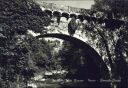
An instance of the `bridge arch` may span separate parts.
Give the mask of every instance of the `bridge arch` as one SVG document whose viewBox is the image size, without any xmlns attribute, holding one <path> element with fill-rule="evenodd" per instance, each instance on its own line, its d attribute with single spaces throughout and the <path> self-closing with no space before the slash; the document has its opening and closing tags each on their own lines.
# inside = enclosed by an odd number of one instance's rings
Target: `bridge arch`
<svg viewBox="0 0 128 88">
<path fill-rule="evenodd" d="M 87 57 L 86 60 L 87 58 L 87 71 L 88 71 L 86 75 L 85 76 L 85 81 L 88 82 L 88 87 L 92 86 L 91 87 L 99 88 L 98 87 L 102 88 L 100 87 L 104 88 L 102 87 L 106 86 L 104 87 L 108 86 L 106 87 L 109 88 L 108 85 L 108 83 L 102 83 L 101 80 L 102 79 L 108 80 L 110 76 L 109 73 L 109 71 L 106 65 L 99 54 L 90 46 L 86 43 L 81 40 L 71 36 L 63 34 L 54 33 L 52 34 L 45 34 L 37 36 L 36 37 L 37 39 L 42 38 L 47 38 L 51 37 L 60 39 L 68 41 L 75 45 L 77 47 L 83 49 L 84 52 Z M 95 82 L 92 82 L 88 80 L 95 80 Z"/>
</svg>

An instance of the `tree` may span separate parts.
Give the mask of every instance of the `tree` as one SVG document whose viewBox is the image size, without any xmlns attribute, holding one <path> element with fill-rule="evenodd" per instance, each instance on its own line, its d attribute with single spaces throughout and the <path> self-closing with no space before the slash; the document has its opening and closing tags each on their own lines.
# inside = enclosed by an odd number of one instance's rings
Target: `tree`
<svg viewBox="0 0 128 88">
<path fill-rule="evenodd" d="M 45 26 L 49 25 L 50 21 L 50 20 L 36 3 L 31 0 L 1 0 L 0 3 L 0 40 L 1 38 L 0 47 L 0 75 L 1 85 L 2 87 L 0 88 L 13 88 L 15 87 L 20 88 L 20 85 L 17 85 L 23 83 L 22 88 L 27 85 L 24 85 L 24 81 L 28 82 L 28 78 L 29 78 L 33 75 L 33 71 L 30 68 L 28 62 L 28 56 L 29 50 L 27 44 L 28 44 L 27 41 L 24 40 L 29 37 L 28 36 L 27 32 L 28 30 L 32 30 L 35 32 L 39 32 L 44 33 L 45 29 L 44 26 Z M 25 73 L 27 74 L 24 74 Z"/>
<path fill-rule="evenodd" d="M 128 12 L 127 14 L 128 8 L 127 10 L 128 5 L 128 1 L 126 0 L 95 0 L 95 3 L 92 8 L 98 11 L 113 13 L 114 16 L 118 18 L 122 17 L 121 16 L 121 15 L 126 16 L 127 16 Z"/>
<path fill-rule="evenodd" d="M 128 68 L 127 63 L 128 65 L 127 60 L 127 56 L 128 58 L 127 51 L 128 47 L 125 46 L 127 46 L 127 42 L 128 42 L 126 38 L 127 36 L 127 22 L 124 22 L 126 23 L 119 28 L 116 28 L 116 29 L 112 31 L 108 31 L 109 33 L 108 37 L 109 36 L 107 40 L 110 43 L 106 44 L 104 43 L 105 45 L 109 46 L 112 46 L 110 47 L 112 48 L 108 47 L 109 52 L 108 50 L 109 54 L 110 53 L 112 61 L 114 65 L 113 72 L 114 70 L 113 74 L 114 76 L 113 78 L 121 79 L 121 83 L 118 84 L 120 85 L 116 86 L 120 88 L 123 87 L 127 87 L 126 82 L 127 84 L 127 77 L 128 73 L 127 70 Z M 127 6 L 128 4 L 127 0 L 95 0 L 95 6 L 94 4 L 93 9 L 96 9 L 97 11 L 101 11 L 105 13 L 103 14 L 110 13 L 112 17 L 111 19 L 113 19 L 113 17 L 117 19 L 119 19 L 126 18 L 126 19 L 123 20 L 126 21 L 127 21 L 127 12 L 128 11 Z M 104 8 L 104 6 L 107 7 L 109 8 Z M 117 21 L 115 25 L 118 24 Z M 107 30 L 109 29 L 105 29 L 103 30 Z M 109 14 L 108 17 L 110 17 Z M 109 19 L 111 18 L 106 18 Z M 105 36 L 104 38 L 106 38 Z M 110 44 L 111 42 L 111 45 Z"/>
</svg>

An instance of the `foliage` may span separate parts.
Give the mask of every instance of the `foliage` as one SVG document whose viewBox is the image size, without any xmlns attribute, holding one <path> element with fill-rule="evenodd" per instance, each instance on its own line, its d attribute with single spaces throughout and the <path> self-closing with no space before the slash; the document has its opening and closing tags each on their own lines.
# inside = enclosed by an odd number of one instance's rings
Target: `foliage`
<svg viewBox="0 0 128 88">
<path fill-rule="evenodd" d="M 126 0 L 95 0 L 95 6 L 94 4 L 92 8 L 98 11 L 109 12 L 115 13 L 114 14 L 115 16 L 120 17 L 120 13 L 121 14 L 125 16 L 127 16 L 128 12 L 127 14 L 128 10 L 127 8 L 128 6 L 128 1 Z"/>
<path fill-rule="evenodd" d="M 119 28 L 114 29 L 116 30 L 111 31 L 108 29 L 100 27 L 103 32 L 100 32 L 104 35 L 103 36 L 108 43 L 104 44 L 108 46 L 108 51 L 106 52 L 110 52 L 110 57 L 114 66 L 113 65 L 113 69 L 111 66 L 111 68 L 113 71 L 112 76 L 113 74 L 113 78 L 117 79 L 121 78 L 121 84 L 120 82 L 118 86 L 119 88 L 122 87 L 127 87 L 126 83 L 127 81 L 128 69 L 127 71 L 128 67 L 127 65 L 128 63 L 127 61 L 128 55 L 127 53 L 128 47 L 126 47 L 128 42 L 128 40 L 126 39 L 128 31 L 127 30 L 127 22 L 124 23 L 126 24 L 122 26 Z M 95 10 L 104 12 L 105 15 L 106 13 L 106 12 L 111 14 L 112 18 L 115 17 L 117 19 L 124 19 L 122 20 L 127 21 L 127 9 L 128 11 L 127 6 L 128 4 L 127 0 L 95 0 L 95 6 L 94 4 L 93 9 L 97 9 Z M 110 15 L 107 16 L 110 17 Z M 103 7 L 108 7 L 106 8 Z M 109 17 L 108 19 L 110 19 Z M 110 62 L 109 63 L 110 65 Z"/>
<path fill-rule="evenodd" d="M 45 26 L 49 25 L 50 21 L 50 20 L 46 15 L 40 8 L 37 4 L 30 0 L 1 0 L 0 3 L 0 71 L 1 69 L 0 74 L 1 88 L 14 88 L 12 85 L 17 82 L 16 86 L 19 88 L 18 85 L 19 84 L 23 82 L 27 82 L 28 78 L 29 80 L 32 75 L 33 77 L 33 72 L 34 72 L 30 67 L 28 63 L 29 61 L 28 55 L 30 51 L 29 51 L 27 38 L 31 39 L 27 35 L 27 30 L 32 30 L 35 32 L 37 32 L 44 33 L 45 29 L 44 26 Z"/>
</svg>

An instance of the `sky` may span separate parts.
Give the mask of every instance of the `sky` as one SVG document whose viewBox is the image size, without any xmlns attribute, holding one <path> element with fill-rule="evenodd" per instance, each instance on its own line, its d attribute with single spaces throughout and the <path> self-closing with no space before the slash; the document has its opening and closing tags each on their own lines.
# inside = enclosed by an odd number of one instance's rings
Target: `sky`
<svg viewBox="0 0 128 88">
<path fill-rule="evenodd" d="M 92 7 L 90 6 L 94 4 L 94 0 L 39 0 L 42 1 L 50 3 L 60 4 L 61 5 L 74 7 L 81 8 L 90 9 Z"/>
</svg>

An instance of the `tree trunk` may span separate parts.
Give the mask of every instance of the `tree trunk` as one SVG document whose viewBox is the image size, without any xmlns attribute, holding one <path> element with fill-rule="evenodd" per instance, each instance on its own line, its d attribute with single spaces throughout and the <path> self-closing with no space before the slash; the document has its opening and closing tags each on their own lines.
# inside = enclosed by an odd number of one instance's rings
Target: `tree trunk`
<svg viewBox="0 0 128 88">
<path fill-rule="evenodd" d="M 111 69 L 111 71 L 112 79 L 115 75 L 116 69 L 114 64 L 112 60 L 112 56 L 109 50 L 108 43 L 104 36 L 103 32 L 101 32 L 101 31 L 97 29 L 98 33 L 99 34 L 101 38 L 103 43 L 104 43 L 106 51 L 108 58 Z"/>
</svg>

